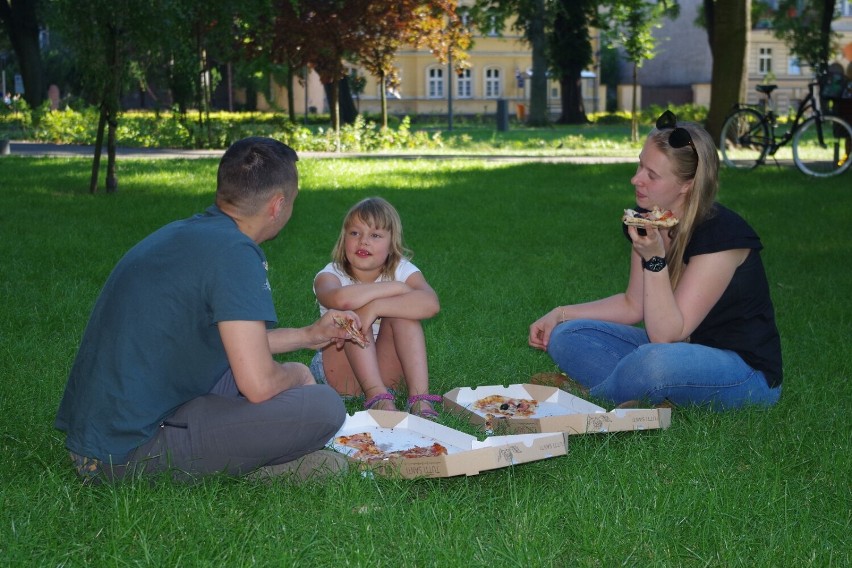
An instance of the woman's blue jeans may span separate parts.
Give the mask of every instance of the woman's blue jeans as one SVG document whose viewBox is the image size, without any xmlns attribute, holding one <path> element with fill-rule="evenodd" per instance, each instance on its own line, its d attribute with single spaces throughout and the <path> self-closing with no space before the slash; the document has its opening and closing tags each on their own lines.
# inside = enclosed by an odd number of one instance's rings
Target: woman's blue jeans
<svg viewBox="0 0 852 568">
<path fill-rule="evenodd" d="M 588 387 L 592 396 L 613 401 L 617 404 L 630 400 L 641 400 L 656 404 L 666 399 L 678 405 L 707 405 L 716 410 L 733 409 L 748 405 L 771 406 L 780 399 L 781 387 L 769 388 L 763 373 L 748 366 L 736 352 L 683 342 L 673 343 L 651 343 L 644 329 L 637 327 L 591 320 L 573 320 L 558 325 L 551 334 L 547 351 L 559 368 L 574 380 Z"/>
</svg>

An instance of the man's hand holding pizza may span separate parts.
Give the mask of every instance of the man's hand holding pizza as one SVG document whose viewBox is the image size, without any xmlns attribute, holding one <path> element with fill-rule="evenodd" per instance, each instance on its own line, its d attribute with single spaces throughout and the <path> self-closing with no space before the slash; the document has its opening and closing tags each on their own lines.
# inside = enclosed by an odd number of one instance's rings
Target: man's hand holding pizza
<svg viewBox="0 0 852 568">
<path fill-rule="evenodd" d="M 343 321 L 348 322 L 352 329 L 357 330 L 361 329 L 361 321 L 359 317 L 355 312 L 351 311 L 328 310 L 323 316 L 308 328 L 311 337 L 314 342 L 310 347 L 314 349 L 319 349 L 333 343 L 341 349 L 347 339 L 353 339 L 349 328 L 341 326 L 339 322 Z"/>
</svg>

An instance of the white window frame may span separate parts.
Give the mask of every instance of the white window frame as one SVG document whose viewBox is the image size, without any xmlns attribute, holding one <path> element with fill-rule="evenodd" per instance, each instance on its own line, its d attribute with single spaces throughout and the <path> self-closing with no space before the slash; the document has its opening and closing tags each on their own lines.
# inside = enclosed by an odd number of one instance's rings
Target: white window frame
<svg viewBox="0 0 852 568">
<path fill-rule="evenodd" d="M 503 75 L 502 70 L 498 67 L 486 67 L 483 74 L 484 86 L 484 98 L 489 99 L 496 99 L 502 97 L 503 85 Z"/>
<path fill-rule="evenodd" d="M 441 99 L 445 97 L 445 75 L 443 67 L 433 66 L 426 69 L 426 97 L 430 99 Z"/>
<path fill-rule="evenodd" d="M 467 68 L 459 71 L 457 75 L 455 94 L 458 99 L 468 99 L 473 98 L 473 74 L 471 68 Z"/>
<path fill-rule="evenodd" d="M 763 75 L 769 74 L 773 72 L 772 59 L 773 58 L 772 47 L 758 47 L 758 74 Z"/>
</svg>

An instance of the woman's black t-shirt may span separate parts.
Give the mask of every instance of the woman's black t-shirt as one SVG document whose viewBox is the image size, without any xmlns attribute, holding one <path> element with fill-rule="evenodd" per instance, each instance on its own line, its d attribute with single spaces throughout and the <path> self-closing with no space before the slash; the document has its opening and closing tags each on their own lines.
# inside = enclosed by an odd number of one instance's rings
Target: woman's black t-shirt
<svg viewBox="0 0 852 568">
<path fill-rule="evenodd" d="M 747 258 L 735 271 L 731 281 L 721 297 L 691 335 L 690 342 L 737 352 L 750 367 L 763 372 L 770 387 L 778 387 L 782 382 L 782 360 L 779 334 L 777 328 L 766 275 L 759 252 L 763 248 L 758 236 L 740 215 L 716 203 L 710 217 L 696 227 L 683 255 L 685 265 L 694 256 L 736 249 L 751 249 Z"/>
</svg>

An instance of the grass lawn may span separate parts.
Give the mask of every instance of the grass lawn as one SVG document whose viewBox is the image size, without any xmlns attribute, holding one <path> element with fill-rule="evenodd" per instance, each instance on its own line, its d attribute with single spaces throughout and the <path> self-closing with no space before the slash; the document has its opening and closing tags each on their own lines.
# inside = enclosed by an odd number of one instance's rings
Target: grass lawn
<svg viewBox="0 0 852 568">
<path fill-rule="evenodd" d="M 761 236 L 784 348 L 785 392 L 776 408 L 718 414 L 698 409 L 675 409 L 670 430 L 571 437 L 569 455 L 465 478 L 403 481 L 350 474 L 330 482 L 295 485 L 279 480 L 270 484 L 214 477 L 192 486 L 134 481 L 114 486 L 82 487 L 74 475 L 53 419 L 87 316 L 110 269 L 129 247 L 162 224 L 198 212 L 213 201 L 215 160 L 120 161 L 120 193 L 91 196 L 86 192 L 90 160 L 0 158 L 0 353 L 4 369 L 0 392 L 0 565 L 312 566 L 852 566 L 849 537 L 852 526 L 852 440 L 850 354 L 852 336 L 851 174 L 828 180 L 810 179 L 791 168 L 764 167 L 752 172 L 723 171 L 720 200 L 746 216 Z M 439 294 L 443 311 L 426 325 L 433 392 L 443 393 L 455 387 L 522 382 L 535 372 L 555 370 L 549 357 L 526 346 L 527 326 L 556 303 L 578 302 L 621 291 L 626 283 L 629 249 L 620 229 L 621 209 L 631 205 L 633 165 L 495 164 L 482 161 L 370 160 L 301 161 L 302 187 L 293 219 L 278 239 L 265 244 L 279 317 L 284 325 L 306 325 L 317 316 L 310 281 L 327 261 L 345 211 L 359 198 L 380 194 L 399 207 L 413 259 Z M 308 363 L 312 353 L 298 352 L 287 358 Z M 442 422 L 459 428 L 458 421 L 444 414 Z"/>
</svg>

